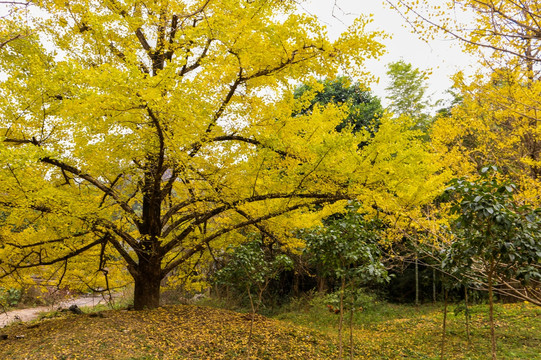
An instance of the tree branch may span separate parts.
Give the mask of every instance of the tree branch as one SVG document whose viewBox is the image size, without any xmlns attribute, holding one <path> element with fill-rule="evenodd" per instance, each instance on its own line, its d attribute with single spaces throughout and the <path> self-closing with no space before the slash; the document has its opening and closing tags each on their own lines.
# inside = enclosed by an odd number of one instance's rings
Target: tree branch
<svg viewBox="0 0 541 360">
<path fill-rule="evenodd" d="M 342 196 L 338 197 L 321 200 L 318 200 L 313 202 L 293 205 L 281 210 L 277 211 L 249 220 L 237 224 L 217 231 L 201 240 L 198 244 L 185 252 L 183 256 L 170 264 L 162 270 L 162 276 L 167 275 L 172 270 L 190 258 L 194 254 L 202 250 L 213 240 L 229 232 L 273 218 L 301 208 L 322 204 L 345 199 L 346 197 Z M 168 249 L 171 250 L 175 247 L 173 246 Z"/>
<path fill-rule="evenodd" d="M 117 204 L 127 213 L 131 216 L 137 226 L 140 226 L 140 221 L 132 208 L 126 203 L 121 200 L 119 194 L 112 188 L 106 186 L 90 175 L 82 173 L 79 169 L 55 159 L 49 157 L 45 157 L 40 160 L 44 163 L 52 165 L 79 177 L 87 181 L 101 191 L 109 196 L 114 199 Z"/>
<path fill-rule="evenodd" d="M 62 242 L 73 238 L 83 236 L 88 234 L 92 232 L 89 231 L 84 231 L 86 232 L 81 232 L 73 234 L 69 236 L 58 238 L 59 239 L 46 240 L 30 244 L 21 245 L 16 243 L 6 242 L 6 245 L 8 245 L 16 248 L 23 249 L 54 243 Z"/>
<path fill-rule="evenodd" d="M 36 263 L 23 265 L 22 263 L 15 265 L 10 265 L 14 270 L 34 267 L 54 264 L 58 262 L 65 261 L 82 253 L 103 242 L 103 239 L 99 239 L 67 254 L 61 257 L 46 261 L 42 261 L 40 258 L 40 261 Z M 3 274 L 0 278 L 7 276 L 9 274 Z"/>
</svg>

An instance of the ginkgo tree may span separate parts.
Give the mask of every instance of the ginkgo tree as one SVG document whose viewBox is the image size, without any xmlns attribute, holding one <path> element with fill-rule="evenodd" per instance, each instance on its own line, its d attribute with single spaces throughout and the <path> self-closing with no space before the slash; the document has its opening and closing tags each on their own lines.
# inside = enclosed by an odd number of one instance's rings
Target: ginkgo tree
<svg viewBox="0 0 541 360">
<path fill-rule="evenodd" d="M 464 50 L 475 56 L 481 69 L 469 79 L 462 73 L 456 74 L 454 87 L 461 97 L 460 106 L 454 106 L 451 116 L 438 120 L 433 133 L 436 145 L 445 145 L 449 153 L 448 161 L 460 175 L 475 174 L 488 164 L 496 164 L 516 182 L 530 201 L 534 201 L 540 190 L 538 179 L 541 175 L 541 145 L 539 141 L 540 131 L 538 126 L 540 105 L 538 100 L 541 90 L 539 75 L 541 30 L 540 19 L 541 2 L 537 0 L 519 1 L 500 0 L 494 1 L 465 0 L 441 2 L 400 0 L 386 0 L 390 4 L 408 14 L 409 22 L 427 38 L 431 38 L 436 34 L 444 34 L 461 41 Z M 447 16 L 451 12 L 458 15 L 453 17 Z"/>
<path fill-rule="evenodd" d="M 245 233 L 259 231 L 289 249 L 301 246 L 292 229 L 317 223 L 322 217 L 343 208 L 342 200 L 357 199 L 369 208 L 391 214 L 413 211 L 440 191 L 446 178 L 436 155 L 430 153 L 415 133 L 383 116 L 377 135 L 334 129 L 348 116 L 346 106 L 328 105 L 299 116 L 317 91 L 317 79 L 336 76 L 343 66 L 358 76 L 364 75 L 363 61 L 384 51 L 375 34 L 364 30 L 368 19 L 360 18 L 338 40 L 331 42 L 316 17 L 302 14 L 296 1 L 232 0 L 174 1 L 106 0 L 100 1 L 40 1 L 24 19 L 4 18 L 3 25 L 29 27 L 28 36 L 8 42 L 0 51 L 1 82 L 0 119 L 0 204 L 4 216 L 0 228 L 0 278 L 84 282 L 95 287 L 106 282 L 120 285 L 128 273 L 134 281 L 134 309 L 153 308 L 159 305 L 161 283 L 171 272 L 181 273 L 204 253 L 241 241 Z M 296 100 L 292 91 L 300 83 L 313 83 L 313 91 Z M 364 141 L 370 144 L 358 151 L 358 144 Z"/>
</svg>

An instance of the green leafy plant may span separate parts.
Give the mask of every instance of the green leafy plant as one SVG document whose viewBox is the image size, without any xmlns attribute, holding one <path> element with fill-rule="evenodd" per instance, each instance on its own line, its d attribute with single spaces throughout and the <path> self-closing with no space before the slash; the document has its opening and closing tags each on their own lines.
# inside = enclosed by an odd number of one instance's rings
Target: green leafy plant
<svg viewBox="0 0 541 360">
<path fill-rule="evenodd" d="M 361 213 L 357 212 L 358 206 L 350 203 L 345 214 L 337 214 L 328 219 L 325 225 L 314 229 L 306 233 L 307 251 L 310 255 L 313 265 L 320 269 L 321 275 L 335 277 L 340 284 L 338 289 L 339 335 L 339 357 L 343 357 L 343 348 L 342 344 L 344 315 L 345 309 L 350 311 L 350 334 L 354 309 L 358 306 L 356 300 L 360 299 L 357 289 L 361 286 L 373 282 L 379 282 L 388 280 L 388 274 L 380 260 L 380 251 L 377 245 L 378 237 L 378 223 L 374 221 L 366 221 Z M 350 336 L 350 359 L 353 355 L 353 344 Z"/>
<path fill-rule="evenodd" d="M 514 184 L 500 181 L 497 167 L 484 167 L 478 180 L 456 179 L 448 190 L 456 194 L 458 198 L 451 210 L 458 216 L 453 229 L 457 239 L 449 249 L 442 265 L 453 275 L 460 278 L 466 278 L 486 286 L 489 299 L 489 317 L 491 326 L 492 358 L 496 359 L 496 343 L 493 308 L 495 284 L 509 285 L 514 279 L 524 285 L 541 280 L 541 268 L 539 260 L 541 256 L 541 223 L 538 210 L 513 198 L 517 189 Z"/>
<path fill-rule="evenodd" d="M 227 285 L 239 287 L 245 290 L 250 302 L 251 314 L 251 320 L 248 345 L 248 358 L 250 355 L 250 349 L 252 341 L 253 327 L 255 315 L 259 309 L 263 299 L 263 295 L 268 286 L 270 281 L 275 278 L 283 271 L 293 267 L 293 262 L 286 254 L 278 254 L 271 256 L 264 251 L 262 240 L 258 239 L 231 249 L 233 251 L 231 257 L 223 268 L 219 270 L 215 276 L 216 282 Z"/>
</svg>

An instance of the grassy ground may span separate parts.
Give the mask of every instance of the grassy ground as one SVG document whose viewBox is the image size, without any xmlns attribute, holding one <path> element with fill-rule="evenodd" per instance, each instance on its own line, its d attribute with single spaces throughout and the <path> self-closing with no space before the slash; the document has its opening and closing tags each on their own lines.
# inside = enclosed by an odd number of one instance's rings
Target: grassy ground
<svg viewBox="0 0 541 360">
<path fill-rule="evenodd" d="M 247 358 L 247 346 L 249 326 L 249 316 L 231 311 L 199 306 L 173 305 L 150 311 L 137 312 L 117 310 L 83 315 L 68 315 L 62 318 L 45 319 L 39 322 L 15 325 L 0 330 L 0 334 L 8 335 L 8 340 L 0 340 L 0 359 L 120 359 L 124 360 L 177 359 L 228 359 Z M 354 323 L 354 359 L 439 359 L 442 314 L 441 307 L 426 304 L 420 307 L 377 304 L 356 315 Z M 323 303 L 315 301 L 311 306 L 298 306 L 282 312 L 273 319 L 258 316 L 255 323 L 251 359 L 337 359 L 337 316 L 327 311 Z M 497 305 L 496 311 L 498 342 L 499 359 L 541 359 L 541 309 L 527 304 Z M 463 314 L 455 316 L 450 308 L 446 352 L 446 359 L 488 359 L 489 327 L 485 305 L 472 308 L 472 346 L 467 345 Z"/>
<path fill-rule="evenodd" d="M 353 330 L 356 359 L 440 359 L 443 315 L 443 307 L 439 305 L 406 306 L 380 303 L 362 312 L 355 314 Z M 526 360 L 541 359 L 541 308 L 528 304 L 498 304 L 495 309 L 497 344 L 498 359 L 522 359 Z M 478 305 L 471 308 L 470 333 L 471 342 L 467 341 L 464 311 L 455 316 L 454 310 L 457 306 L 451 305 L 448 312 L 445 351 L 445 359 L 488 359 L 490 348 L 490 330 L 488 318 L 488 306 Z M 338 315 L 330 313 L 322 306 L 314 306 L 308 311 L 297 310 L 280 314 L 276 318 L 298 325 L 304 325 L 332 336 L 337 336 Z M 349 329 L 345 330 L 345 341 L 349 339 Z"/>
</svg>

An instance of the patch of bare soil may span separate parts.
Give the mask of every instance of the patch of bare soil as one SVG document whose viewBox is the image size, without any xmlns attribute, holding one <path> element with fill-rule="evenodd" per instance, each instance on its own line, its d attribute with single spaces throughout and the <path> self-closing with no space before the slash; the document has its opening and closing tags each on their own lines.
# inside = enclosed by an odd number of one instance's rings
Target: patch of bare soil
<svg viewBox="0 0 541 360">
<path fill-rule="evenodd" d="M 13 310 L 0 313 L 0 328 L 4 327 L 14 322 L 26 322 L 37 319 L 40 313 L 52 311 L 60 307 L 61 308 L 66 309 L 73 305 L 77 305 L 79 307 L 92 307 L 100 304 L 104 304 L 107 302 L 100 296 L 85 296 L 68 300 L 49 306 L 44 306 L 22 309 Z"/>
</svg>

